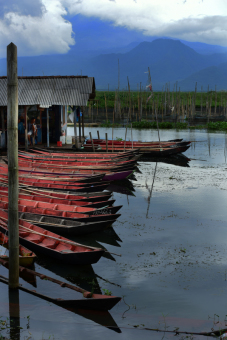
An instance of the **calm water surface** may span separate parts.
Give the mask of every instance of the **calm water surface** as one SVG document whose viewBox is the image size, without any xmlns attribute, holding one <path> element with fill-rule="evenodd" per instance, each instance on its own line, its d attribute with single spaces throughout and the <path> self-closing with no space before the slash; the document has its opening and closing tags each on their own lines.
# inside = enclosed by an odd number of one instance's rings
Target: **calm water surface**
<svg viewBox="0 0 227 340">
<path fill-rule="evenodd" d="M 136 339 L 140 336 L 144 339 L 159 339 L 172 337 L 172 333 L 158 333 L 144 330 L 145 327 L 172 330 L 178 327 L 180 331 L 198 332 L 225 327 L 225 320 L 227 312 L 226 296 L 227 288 L 227 226 L 226 135 L 221 133 L 208 133 L 204 131 L 174 131 L 169 130 L 159 132 L 162 140 L 178 138 L 195 141 L 185 155 L 192 160 L 182 166 L 160 162 L 156 163 L 145 159 L 139 160 L 139 169 L 141 173 L 136 173 L 134 180 L 117 183 L 111 186 L 114 192 L 115 205 L 122 205 L 121 216 L 113 225 L 113 229 L 106 232 L 94 234 L 76 239 L 83 243 L 106 248 L 110 252 L 121 254 L 123 256 L 106 255 L 97 264 L 83 268 L 58 264 L 40 257 L 35 266 L 35 270 L 61 280 L 74 283 L 86 289 L 94 289 L 98 292 L 107 289 L 114 295 L 123 297 L 122 301 L 108 313 L 93 313 L 67 310 L 23 292 L 19 291 L 20 339 L 97 339 L 101 337 L 112 339 Z M 54 297 L 69 298 L 69 292 L 54 285 L 37 279 L 36 288 L 21 279 L 21 283 L 29 288 Z M 0 282 L 0 320 L 9 317 L 9 302 L 8 287 Z M 148 130 L 137 131 L 133 129 L 133 139 L 142 141 L 157 140 L 157 132 Z M 16 296 L 11 298 L 11 317 L 17 311 Z M 114 129 L 114 138 L 119 137 L 124 138 L 125 128 Z M 102 138 L 107 131 L 110 139 L 112 135 L 112 129 L 98 128 Z M 97 129 L 86 128 L 85 132 L 88 136 L 90 130 L 95 139 Z M 0 275 L 8 276 L 8 271 L 1 266 Z M 105 326 L 115 326 L 110 330 Z M 176 337 L 182 340 L 182 334 Z M 11 336 L 18 337 L 18 333 Z"/>
</svg>

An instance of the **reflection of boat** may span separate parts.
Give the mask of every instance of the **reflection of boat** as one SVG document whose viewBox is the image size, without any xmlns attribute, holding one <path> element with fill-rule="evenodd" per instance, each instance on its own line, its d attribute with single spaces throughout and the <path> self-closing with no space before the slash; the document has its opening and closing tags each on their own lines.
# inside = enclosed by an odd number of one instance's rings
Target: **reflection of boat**
<svg viewBox="0 0 227 340">
<path fill-rule="evenodd" d="M 117 181 L 116 181 L 108 186 L 108 190 L 112 191 L 113 192 L 119 193 L 132 196 L 135 196 L 133 192 L 134 191 L 135 191 L 133 184 L 130 180 L 126 179 L 125 180 Z"/>
<path fill-rule="evenodd" d="M 109 310 L 113 308 L 122 298 L 110 295 L 106 295 L 98 294 L 88 291 L 67 283 L 68 282 L 63 282 L 56 279 L 21 266 L 20 266 L 18 271 L 24 271 L 36 276 L 38 278 L 45 281 L 45 287 L 46 281 L 51 282 L 55 284 L 60 286 L 65 291 L 57 292 L 58 295 L 63 293 L 64 298 L 58 298 L 43 294 L 34 290 L 31 290 L 26 287 L 26 285 L 19 284 L 18 288 L 26 292 L 63 307 L 70 307 L 87 309 L 92 310 Z M 0 281 L 4 283 L 8 284 L 8 279 L 0 275 Z M 0 263 L 4 263 L 5 266 L 8 267 L 8 262 L 1 260 L 0 259 Z M 41 292 L 44 288 L 40 287 Z M 50 295 L 52 292 L 52 288 L 51 290 Z M 56 295 L 55 291 L 54 294 Z"/>
<path fill-rule="evenodd" d="M 108 311 L 93 311 L 85 310 L 79 309 L 81 310 L 75 309 L 67 309 L 74 313 L 82 316 L 87 319 L 91 320 L 101 325 L 118 333 L 122 333 L 120 329 L 114 320 L 111 315 Z"/>
<path fill-rule="evenodd" d="M 176 165 L 177 166 L 186 167 L 190 167 L 188 163 L 190 162 L 190 159 L 185 156 L 186 155 L 180 154 L 176 154 L 178 155 L 173 155 L 170 157 L 164 158 L 166 157 L 149 157 L 149 155 L 143 155 L 141 159 L 142 162 L 159 162 Z"/>
<path fill-rule="evenodd" d="M 122 242 L 122 241 L 118 235 L 112 227 L 108 228 L 103 231 L 95 233 L 93 236 L 98 242 L 105 243 L 113 246 L 120 247 L 122 246 L 117 242 Z"/>
<path fill-rule="evenodd" d="M 116 261 L 116 259 L 109 253 L 105 247 L 98 242 L 97 242 L 95 233 L 91 235 L 87 235 L 83 237 L 84 236 L 79 237 L 75 237 L 71 236 L 71 239 L 76 242 L 82 244 L 86 246 L 102 249 L 104 250 L 104 252 L 102 256 L 109 259 L 113 261 Z M 113 242 L 114 244 L 114 239 Z M 119 246 L 118 243 L 117 245 Z"/>
</svg>

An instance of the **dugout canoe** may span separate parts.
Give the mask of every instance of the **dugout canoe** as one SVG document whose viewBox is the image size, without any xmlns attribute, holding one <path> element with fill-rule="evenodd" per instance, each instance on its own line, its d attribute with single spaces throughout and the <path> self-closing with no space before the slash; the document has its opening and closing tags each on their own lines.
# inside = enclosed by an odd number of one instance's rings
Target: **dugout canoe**
<svg viewBox="0 0 227 340">
<path fill-rule="evenodd" d="M 19 188 L 19 192 L 25 194 L 43 195 L 42 196 L 46 195 L 49 197 L 64 199 L 65 200 L 80 201 L 83 207 L 83 203 L 97 203 L 107 201 L 111 198 L 112 194 L 112 192 L 108 191 L 89 193 L 78 193 L 75 195 L 70 192 L 69 191 L 65 192 L 52 191 L 45 188 L 43 190 L 32 188 Z M 8 191 L 8 187 L 6 186 L 0 186 L 0 190 L 4 191 Z"/>
<path fill-rule="evenodd" d="M 108 215 L 115 214 L 119 211 L 122 206 L 118 206 L 104 207 L 100 209 L 81 207 L 76 206 L 72 205 L 63 204 L 59 204 L 47 202 L 39 201 L 36 199 L 43 199 L 38 196 L 33 199 L 35 200 L 31 200 L 32 196 L 28 195 L 20 195 L 24 198 L 19 197 L 18 201 L 18 205 L 24 206 L 27 207 L 31 207 L 38 210 L 39 211 L 45 210 L 52 211 L 51 215 L 54 215 L 59 213 L 69 212 L 73 212 L 76 219 L 77 218 L 84 217 L 93 216 Z M 8 203 L 8 196 L 6 192 L 4 195 L 0 194 L 0 201 L 4 203 Z M 51 200 L 50 198 L 49 201 Z"/>
<path fill-rule="evenodd" d="M 21 245 L 28 248 L 36 253 L 41 253 L 46 256 L 49 256 L 58 260 L 62 262 L 73 264 L 82 265 L 93 264 L 98 262 L 104 252 L 101 248 L 93 249 L 87 246 L 77 244 L 68 239 L 46 230 L 38 226 L 32 224 L 23 220 L 19 219 L 19 241 Z M 7 222 L 8 220 L 8 213 L 0 209 L 0 231 L 8 234 Z"/>
<path fill-rule="evenodd" d="M 101 166 L 86 166 L 78 167 L 66 165 L 65 166 L 61 165 L 45 164 L 41 162 L 39 162 L 35 164 L 32 162 L 19 160 L 18 164 L 20 169 L 22 167 L 27 167 L 35 169 L 36 171 L 40 169 L 56 170 L 63 172 L 70 171 L 68 172 L 76 171 L 74 172 L 82 171 L 82 173 L 86 172 L 88 169 L 88 173 L 93 172 L 93 173 L 96 171 L 100 173 L 105 172 L 103 173 L 110 172 L 117 172 L 130 170 L 134 168 L 136 164 L 134 163 L 136 162 L 129 164 L 107 165 Z"/>
<path fill-rule="evenodd" d="M 119 167 L 133 167 L 136 163 L 138 159 L 139 156 L 134 158 L 130 160 L 118 161 L 98 162 L 93 162 L 71 161 L 67 160 L 67 161 L 59 159 L 54 160 L 46 159 L 33 159 L 31 158 L 18 156 L 18 161 L 20 166 L 21 164 L 25 162 L 29 164 L 30 165 L 37 167 L 45 165 L 55 167 L 62 167 L 68 168 L 70 167 L 76 170 L 78 169 L 83 170 L 89 169 L 94 170 L 109 170 L 109 172 L 112 168 Z"/>
<path fill-rule="evenodd" d="M 68 199 L 64 199 L 56 197 L 57 198 L 50 196 L 49 195 L 41 192 L 37 193 L 34 192 L 29 190 L 24 190 L 24 192 L 19 192 L 19 198 L 22 199 L 26 199 L 45 202 L 75 206 L 89 208 L 93 208 L 95 212 L 95 210 L 102 208 L 112 207 L 115 200 L 103 201 L 95 203 L 78 201 Z M 0 185 L 0 196 L 8 196 L 8 187 L 1 187 Z"/>
<path fill-rule="evenodd" d="M 115 220 L 106 218 L 106 220 L 93 222 L 80 222 L 76 220 L 72 219 L 68 219 L 60 218 L 54 216 L 42 215 L 31 213 L 23 212 L 19 212 L 19 218 L 31 223 L 39 226 L 52 232 L 62 235 L 67 235 L 80 236 L 90 234 L 96 232 L 102 231 L 112 226 L 112 225 L 121 214 L 115 214 Z"/>
<path fill-rule="evenodd" d="M 165 147 L 170 146 L 179 146 L 181 143 L 182 145 L 182 146 L 190 144 L 192 142 L 188 141 L 183 142 L 181 141 L 163 141 L 147 142 L 137 141 L 133 141 L 133 143 L 130 141 L 126 141 L 108 140 L 108 146 L 112 146 L 126 147 L 131 149 L 132 147 L 137 148 L 152 147 L 161 146 Z M 92 141 L 95 146 L 99 145 L 106 146 L 106 141 L 104 140 L 100 140 L 96 139 Z M 91 140 L 87 140 L 85 145 L 92 145 Z"/>
<path fill-rule="evenodd" d="M 88 160 L 90 157 L 99 159 L 106 158 L 110 158 L 133 157 L 133 156 L 138 154 L 138 149 L 128 150 L 124 152 L 120 153 L 104 153 L 96 152 L 98 153 L 92 152 L 86 152 L 82 149 L 79 151 L 74 151 L 72 148 L 71 152 L 69 152 L 70 150 L 68 149 L 63 152 L 58 149 L 53 149 L 53 151 L 46 150 L 35 147 L 29 150 L 37 154 L 41 154 L 48 155 L 51 157 L 56 155 L 60 155 L 64 157 L 67 157 L 72 158 L 79 157 L 81 158 L 86 157 Z"/>
<path fill-rule="evenodd" d="M 151 156 L 159 157 L 162 156 L 166 157 L 166 156 L 180 153 L 185 152 L 190 146 L 191 145 L 187 145 L 185 146 L 178 146 L 160 147 L 141 147 L 140 149 L 140 153 L 143 154 L 148 154 Z M 114 146 L 113 149 L 114 151 L 118 151 L 118 152 L 122 151 L 122 148 L 124 147 L 118 146 Z M 104 150 L 105 150 L 105 147 L 101 145 L 100 144 L 100 148 Z M 111 145 L 110 150 L 112 150 L 112 146 Z"/>
<path fill-rule="evenodd" d="M 61 178 L 71 179 L 77 178 L 78 183 L 79 182 L 92 182 L 94 178 L 92 177 L 94 176 L 96 180 L 100 179 L 103 181 L 112 181 L 124 179 L 129 177 L 134 171 L 133 169 L 131 170 L 115 172 L 107 172 L 103 171 L 103 173 L 97 172 L 97 173 L 92 170 L 88 170 L 85 172 L 82 171 L 78 173 L 78 172 L 71 171 L 65 172 L 59 172 L 59 170 L 55 169 L 54 169 L 50 172 L 41 169 L 35 170 L 35 168 L 31 168 L 21 167 L 19 169 L 19 174 L 24 174 L 24 175 L 28 174 L 48 177 L 52 177 L 50 176 Z M 1 173 L 8 173 L 8 169 L 7 167 L 1 168 Z M 84 181 L 84 179 L 88 180 Z"/>
<path fill-rule="evenodd" d="M 45 183 L 41 183 L 36 181 L 20 180 L 19 178 L 19 185 L 20 185 L 26 188 L 40 188 L 45 189 L 45 188 L 53 190 L 65 191 L 69 191 L 75 193 L 88 193 L 97 192 L 100 190 L 104 190 L 108 188 L 109 182 L 106 182 L 101 184 L 84 187 L 77 186 L 71 185 L 57 184 Z M 3 177 L 4 176 L 0 175 L 0 182 L 5 184 L 8 185 L 8 179 Z"/>
<path fill-rule="evenodd" d="M 120 215 L 115 213 L 109 214 L 96 214 L 92 215 L 82 214 L 74 212 L 56 210 L 37 207 L 36 207 L 29 205 L 24 205 L 18 204 L 18 211 L 21 212 L 26 212 L 47 216 L 45 215 L 50 216 L 71 220 L 72 219 L 79 222 L 83 222 L 86 223 L 90 222 L 107 221 L 105 220 L 113 221 L 117 219 Z M 0 199 L 0 209 L 8 210 L 8 202 L 4 201 L 1 197 Z M 121 208 L 121 206 L 118 206 L 117 209 Z"/>
<path fill-rule="evenodd" d="M 36 257 L 35 253 L 30 250 L 26 248 L 21 245 L 19 245 L 19 265 L 26 267 L 31 266 L 32 266 Z M 0 233 L 0 246 L 4 247 L 4 248 L 8 249 L 9 245 L 9 239 L 7 235 L 5 233 L 1 232 Z M 0 259 L 7 261 L 9 260 L 8 254 L 5 255 L 5 254 L 0 253 Z"/>
<path fill-rule="evenodd" d="M 55 279 L 43 274 L 34 271 L 24 267 L 20 265 L 19 270 L 21 272 L 25 272 L 31 275 L 38 277 L 42 280 L 44 280 L 48 285 L 48 281 L 58 284 L 62 288 L 71 290 L 70 296 L 74 296 L 74 299 L 69 299 L 55 298 L 41 294 L 35 290 L 31 290 L 27 288 L 20 284 L 18 288 L 23 291 L 50 302 L 62 307 L 67 307 L 83 309 L 94 310 L 104 310 L 106 311 L 112 309 L 121 299 L 121 297 L 107 295 L 97 294 L 87 291 L 83 289 L 59 280 Z M 0 274 L 0 281 L 3 283 L 8 284 L 8 278 L 4 277 Z M 7 267 L 9 267 L 7 262 L 3 260 L 0 260 L 0 263 Z"/>
</svg>

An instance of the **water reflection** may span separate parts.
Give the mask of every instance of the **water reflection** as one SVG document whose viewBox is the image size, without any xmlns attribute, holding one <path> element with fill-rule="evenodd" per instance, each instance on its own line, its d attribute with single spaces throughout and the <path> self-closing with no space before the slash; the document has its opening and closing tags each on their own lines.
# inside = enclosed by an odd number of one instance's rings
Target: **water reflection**
<svg viewBox="0 0 227 340">
<path fill-rule="evenodd" d="M 118 193 L 125 194 L 123 195 L 135 196 L 134 191 L 135 191 L 133 183 L 128 179 L 124 179 L 124 180 L 115 181 L 110 184 L 107 189 L 107 190 Z"/>
<path fill-rule="evenodd" d="M 9 302 L 9 309 L 10 329 L 10 339 L 15 340 L 19 340 L 20 338 L 20 314 L 19 295 L 19 289 L 10 289 L 8 290 Z"/>
<path fill-rule="evenodd" d="M 182 167 L 190 167 L 189 163 L 191 160 L 183 154 L 179 154 L 177 155 L 173 155 L 169 157 L 152 157 L 148 155 L 144 155 L 141 159 L 141 161 L 146 162 L 154 163 L 158 162 L 163 163 L 170 164 Z M 195 144 L 194 142 L 193 144 Z"/>
<path fill-rule="evenodd" d="M 147 201 L 148 200 L 147 212 L 146 213 L 146 218 L 148 218 L 148 215 L 150 206 L 150 202 L 152 195 L 153 188 L 156 174 L 157 168 L 157 163 L 158 165 L 157 161 L 155 167 L 153 178 L 152 184 L 150 189 L 147 184 L 146 182 L 146 188 L 147 188 L 149 193 L 148 197 Z"/>
</svg>

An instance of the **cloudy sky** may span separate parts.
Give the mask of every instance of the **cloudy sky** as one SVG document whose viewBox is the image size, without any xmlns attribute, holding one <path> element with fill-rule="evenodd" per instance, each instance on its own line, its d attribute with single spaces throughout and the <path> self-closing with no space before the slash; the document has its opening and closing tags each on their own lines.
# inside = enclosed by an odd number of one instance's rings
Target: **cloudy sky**
<svg viewBox="0 0 227 340">
<path fill-rule="evenodd" d="M 143 39 L 148 41 L 152 37 L 168 37 L 190 41 L 227 46 L 227 0 L 122 0 L 0 0 L 0 57 L 6 57 L 6 47 L 12 40 L 18 47 L 18 55 L 62 54 L 67 52 L 83 40 L 83 44 L 94 42 L 99 45 L 103 44 L 102 48 L 105 49 L 105 43 L 109 47 L 129 43 Z"/>
</svg>

